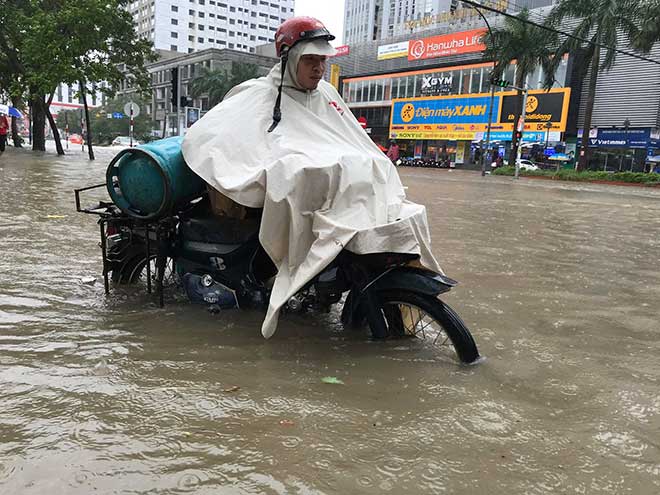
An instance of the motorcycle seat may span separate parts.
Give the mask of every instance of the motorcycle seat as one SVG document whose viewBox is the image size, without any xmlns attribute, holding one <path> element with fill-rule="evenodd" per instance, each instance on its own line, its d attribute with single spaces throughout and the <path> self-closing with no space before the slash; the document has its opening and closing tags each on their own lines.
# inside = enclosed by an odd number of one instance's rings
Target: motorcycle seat
<svg viewBox="0 0 660 495">
<path fill-rule="evenodd" d="M 251 218 L 241 219 L 211 215 L 202 217 L 190 218 L 181 221 L 180 226 L 182 237 L 186 240 L 206 243 L 219 244 L 234 244 L 238 245 L 243 244 L 258 234 L 260 223 L 260 218 Z"/>
</svg>

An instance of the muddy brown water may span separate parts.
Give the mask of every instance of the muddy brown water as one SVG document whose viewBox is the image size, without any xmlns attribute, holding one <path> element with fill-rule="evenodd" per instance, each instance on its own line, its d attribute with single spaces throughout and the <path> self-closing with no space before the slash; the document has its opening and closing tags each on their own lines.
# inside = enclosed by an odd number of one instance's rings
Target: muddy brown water
<svg viewBox="0 0 660 495">
<path fill-rule="evenodd" d="M 92 164 L 77 150 L 62 158 L 8 149 L 0 161 L 0 494 L 168 493 L 277 494 L 440 493 L 529 494 L 558 493 L 655 494 L 660 492 L 660 261 L 660 190 L 483 177 L 471 172 L 401 169 L 409 197 L 428 206 L 434 250 L 447 274 L 462 282 L 446 299 L 469 324 L 486 362 L 467 368 L 439 359 L 434 353 L 395 342 L 373 343 L 365 335 L 343 332 L 335 314 L 284 318 L 274 339 L 264 342 L 259 333 L 262 314 L 241 312 L 213 315 L 173 294 L 162 311 L 142 290 L 121 289 L 104 296 L 96 219 L 74 212 L 73 188 L 100 182 L 113 151 L 99 149 Z M 320 380 L 330 375 L 345 384 L 327 385 Z M 93 286 L 80 281 L 90 276 L 98 278 Z"/>
</svg>

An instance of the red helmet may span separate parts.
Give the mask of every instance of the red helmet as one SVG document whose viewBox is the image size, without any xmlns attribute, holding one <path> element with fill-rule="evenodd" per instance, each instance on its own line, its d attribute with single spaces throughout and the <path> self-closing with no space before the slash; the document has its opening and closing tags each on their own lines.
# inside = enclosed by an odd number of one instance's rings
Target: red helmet
<svg viewBox="0 0 660 495">
<path fill-rule="evenodd" d="M 298 16 L 287 20 L 280 25 L 275 34 L 275 43 L 277 57 L 281 56 L 284 47 L 292 48 L 297 42 L 321 38 L 330 41 L 335 39 L 321 22 L 313 17 L 303 16 Z"/>
</svg>

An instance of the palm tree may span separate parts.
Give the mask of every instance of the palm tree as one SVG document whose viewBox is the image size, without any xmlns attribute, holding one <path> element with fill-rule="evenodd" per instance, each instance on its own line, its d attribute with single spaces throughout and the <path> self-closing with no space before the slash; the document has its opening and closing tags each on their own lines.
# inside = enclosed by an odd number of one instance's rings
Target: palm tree
<svg viewBox="0 0 660 495">
<path fill-rule="evenodd" d="M 527 23 L 530 16 L 529 10 L 525 8 L 518 14 L 517 18 L 505 17 L 503 28 L 495 28 L 485 34 L 482 41 L 486 46 L 483 57 L 496 63 L 492 73 L 493 77 L 499 79 L 511 62 L 516 61 L 516 67 L 515 86 L 523 89 L 528 75 L 532 74 L 539 65 L 543 68 L 547 78 L 546 87 L 551 87 L 554 81 L 555 68 L 552 64 L 552 58 L 558 39 L 553 33 Z M 516 125 L 519 121 L 522 112 L 523 92 L 518 89 L 518 101 L 516 107 L 511 149 L 509 157 L 509 164 L 515 164 L 519 145 L 516 133 Z"/>
<path fill-rule="evenodd" d="M 581 148 L 577 169 L 586 169 L 589 162 L 589 152 L 588 143 L 599 73 L 610 69 L 615 61 L 618 42 L 617 36 L 622 32 L 630 42 L 639 36 L 639 25 L 643 11 L 643 3 L 639 0 L 561 0 L 553 8 L 546 20 L 549 26 L 556 26 L 568 19 L 575 20 L 576 24 L 571 33 L 575 38 L 567 38 L 559 45 L 554 62 L 556 64 L 565 53 L 583 51 L 585 55 L 584 71 L 591 68 Z M 579 39 L 587 39 L 589 43 L 584 43 Z"/>
<path fill-rule="evenodd" d="M 660 41 L 660 0 L 654 0 L 646 3 L 642 10 L 641 20 L 642 19 L 640 32 L 633 41 L 633 47 L 643 52 L 648 53 L 656 42 Z"/>
<path fill-rule="evenodd" d="M 192 97 L 197 98 L 205 94 L 209 96 L 209 106 L 212 107 L 220 102 L 231 88 L 245 81 L 259 76 L 259 67 L 253 64 L 243 63 L 232 63 L 230 72 L 224 68 L 212 70 L 203 67 L 202 73 L 193 80 L 190 85 Z"/>
</svg>

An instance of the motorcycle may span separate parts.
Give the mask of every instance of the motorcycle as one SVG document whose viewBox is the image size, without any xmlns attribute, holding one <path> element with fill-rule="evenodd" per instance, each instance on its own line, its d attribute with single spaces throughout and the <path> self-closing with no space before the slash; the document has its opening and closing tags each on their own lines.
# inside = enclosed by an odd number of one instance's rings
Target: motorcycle
<svg viewBox="0 0 660 495">
<path fill-rule="evenodd" d="M 77 212 L 99 216 L 104 285 L 107 295 L 111 285 L 146 283 L 148 293 L 155 287 L 161 308 L 164 303 L 164 289 L 171 286 L 182 287 L 191 302 L 206 305 L 213 313 L 237 308 L 267 308 L 271 284 L 277 270 L 259 242 L 260 210 L 248 209 L 248 217 L 241 219 L 213 215 L 206 189 L 170 207 L 166 214 L 140 216 L 117 196 L 118 176 L 114 171 L 123 151 L 109 165 L 106 183 L 74 190 Z M 463 363 L 475 363 L 480 357 L 476 344 L 469 330 L 455 311 L 438 297 L 458 285 L 454 279 L 414 265 L 418 255 L 391 253 L 357 255 L 344 249 L 336 259 L 286 303 L 285 312 L 299 313 L 312 311 L 327 312 L 334 306 L 342 304 L 341 321 L 345 328 L 368 326 L 374 339 L 401 338 L 418 338 L 434 346 L 446 348 Z M 81 207 L 81 193 L 106 186 L 113 201 L 102 201 L 91 207 Z M 132 148 L 129 153 L 138 153 L 140 148 Z"/>
</svg>

